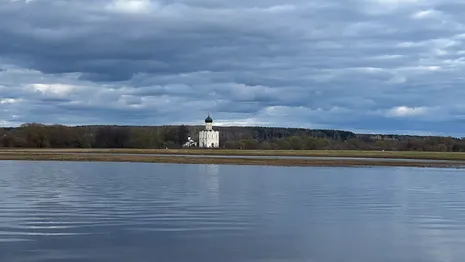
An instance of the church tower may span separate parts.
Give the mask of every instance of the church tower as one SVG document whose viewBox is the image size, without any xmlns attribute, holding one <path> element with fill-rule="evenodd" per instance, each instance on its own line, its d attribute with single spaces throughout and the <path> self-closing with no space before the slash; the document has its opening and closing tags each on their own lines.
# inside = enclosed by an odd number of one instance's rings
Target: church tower
<svg viewBox="0 0 465 262">
<path fill-rule="evenodd" d="M 213 119 L 212 119 L 209 114 L 205 120 L 205 129 L 199 132 L 199 147 L 206 148 L 218 148 L 219 146 L 219 131 L 214 131 L 213 128 Z"/>
<path fill-rule="evenodd" d="M 213 126 L 212 125 L 213 121 L 211 117 L 210 116 L 209 114 L 208 116 L 205 120 L 205 130 L 211 131 L 213 130 Z"/>
</svg>

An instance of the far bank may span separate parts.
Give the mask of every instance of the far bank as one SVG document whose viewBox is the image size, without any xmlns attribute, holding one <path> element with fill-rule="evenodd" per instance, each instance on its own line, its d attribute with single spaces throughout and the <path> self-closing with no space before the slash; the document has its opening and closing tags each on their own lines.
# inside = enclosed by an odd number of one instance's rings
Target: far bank
<svg viewBox="0 0 465 262">
<path fill-rule="evenodd" d="M 273 158 L 273 156 L 295 156 L 286 151 L 275 152 L 261 151 L 243 151 L 248 152 L 248 156 L 263 156 L 260 158 L 252 158 L 245 155 L 239 155 L 237 151 L 214 150 L 208 152 L 212 155 L 205 155 L 202 157 L 196 157 L 194 153 L 199 154 L 201 150 L 185 150 L 172 152 L 172 150 L 129 150 L 125 149 L 101 150 L 44 150 L 37 149 L 33 150 L 0 150 L 0 160 L 58 161 L 117 162 L 167 163 L 182 164 L 211 164 L 244 165 L 280 166 L 349 167 L 390 166 L 405 167 L 424 167 L 447 168 L 461 168 L 465 167 L 465 161 L 449 160 L 440 160 L 440 155 L 435 159 L 424 159 L 424 161 L 415 161 L 421 158 L 413 159 L 405 159 L 402 161 L 388 161 L 379 157 L 374 159 L 362 158 L 367 154 L 360 153 L 355 157 L 351 159 L 342 159 L 338 158 L 330 159 L 336 154 L 327 154 L 332 152 L 313 152 L 299 152 L 302 153 L 307 153 L 308 158 Z M 320 153 L 318 156 L 329 157 L 326 159 L 319 159 L 311 158 L 311 156 Z M 392 155 L 391 158 L 400 158 L 399 155 Z M 274 153 L 274 155 L 264 155 L 267 153 Z M 223 154 L 214 156 L 214 154 Z M 227 157 L 235 155 L 235 157 Z"/>
<path fill-rule="evenodd" d="M 151 154 L 160 155 L 188 155 L 243 156 L 281 156 L 336 157 L 371 158 L 387 158 L 391 159 L 395 158 L 404 159 L 444 160 L 465 160 L 465 152 L 428 152 L 406 151 L 370 151 L 348 150 L 246 150 L 224 149 L 128 149 L 124 148 L 112 149 L 63 149 L 13 148 L 0 148 L 0 155 L 11 154 L 17 155 L 40 154 L 51 154 L 69 153 L 82 154 L 86 153 L 99 154 L 134 154 L 147 155 Z"/>
</svg>

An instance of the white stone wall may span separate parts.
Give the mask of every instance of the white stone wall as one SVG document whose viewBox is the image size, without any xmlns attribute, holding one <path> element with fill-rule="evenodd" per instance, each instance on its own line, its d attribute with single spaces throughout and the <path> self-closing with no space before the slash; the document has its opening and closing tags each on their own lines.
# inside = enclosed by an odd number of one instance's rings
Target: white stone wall
<svg viewBox="0 0 465 262">
<path fill-rule="evenodd" d="M 204 130 L 199 132 L 199 142 L 198 146 L 201 147 L 212 148 L 218 148 L 219 146 L 219 131 L 208 131 Z"/>
</svg>

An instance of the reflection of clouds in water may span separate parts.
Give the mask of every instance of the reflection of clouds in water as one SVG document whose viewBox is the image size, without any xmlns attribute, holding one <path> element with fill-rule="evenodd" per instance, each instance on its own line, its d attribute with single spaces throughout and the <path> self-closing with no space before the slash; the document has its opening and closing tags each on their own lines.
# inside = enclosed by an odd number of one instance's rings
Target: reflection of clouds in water
<svg viewBox="0 0 465 262">
<path fill-rule="evenodd" d="M 9 201 L 19 201 L 15 204 L 22 205 L 29 205 L 39 203 L 45 199 L 47 201 L 55 201 L 64 204 L 68 202 L 72 202 L 76 200 L 71 194 L 76 181 L 71 180 L 68 163 L 51 163 L 31 161 L 32 162 L 12 161 L 5 161 L 0 165 L 1 173 L 1 182 L 0 189 L 3 185 L 7 190 L 1 192 L 9 194 Z M 15 197 L 18 193 L 22 194 L 22 198 Z"/>
<path fill-rule="evenodd" d="M 464 225 L 461 211 L 451 208 L 451 203 L 457 196 L 450 192 L 461 192 L 460 188 L 454 188 L 451 177 L 447 177 L 451 173 L 459 174 L 460 171 L 451 169 L 431 169 L 397 168 L 392 175 L 394 177 L 393 186 L 397 187 L 394 202 L 403 204 L 403 207 L 396 210 L 393 215 L 397 216 L 396 220 L 404 220 L 395 225 L 404 225 L 397 229 L 400 235 L 410 232 L 412 238 L 415 242 L 417 247 L 421 247 L 425 257 L 434 257 L 434 261 L 458 261 L 458 259 L 465 255 L 465 251 L 458 251 L 460 243 L 465 244 L 463 239 L 461 239 L 462 231 L 460 230 Z M 458 205 L 455 201 L 453 205 Z"/>
<path fill-rule="evenodd" d="M 343 254 L 347 256 L 364 256 L 358 261 L 445 261 L 458 261 L 465 256 L 465 249 L 460 249 L 465 243 L 463 236 L 465 221 L 465 192 L 460 188 L 463 184 L 463 177 L 460 181 L 460 173 L 451 169 L 403 168 L 354 169 L 347 175 L 336 175 L 331 178 L 331 174 L 339 172 L 344 169 L 325 169 L 312 177 L 325 179 L 311 181 L 315 186 L 309 189 L 309 203 L 312 207 L 313 216 L 308 218 L 318 223 L 326 222 L 317 227 L 302 228 L 300 243 L 311 243 L 313 254 L 329 255 L 321 250 L 329 246 L 338 246 L 338 253 L 334 255 L 335 261 Z M 357 248 L 365 249 L 361 254 L 354 254 Z"/>
<path fill-rule="evenodd" d="M 59 225 L 59 220 L 68 214 L 66 210 L 79 207 L 79 194 L 76 193 L 76 180 L 77 176 L 72 176 L 69 168 L 74 168 L 73 163 L 63 162 L 56 163 L 52 162 L 24 161 L 2 161 L 0 165 L 0 206 L 2 210 L 0 218 L 0 228 L 5 228 L 8 233 L 3 237 L 20 236 L 33 236 L 33 233 L 45 235 L 58 235 L 60 231 L 69 229 L 70 225 Z M 30 232 L 27 230 L 47 230 L 50 232 Z M 34 221 L 30 221 L 33 217 Z"/>
</svg>

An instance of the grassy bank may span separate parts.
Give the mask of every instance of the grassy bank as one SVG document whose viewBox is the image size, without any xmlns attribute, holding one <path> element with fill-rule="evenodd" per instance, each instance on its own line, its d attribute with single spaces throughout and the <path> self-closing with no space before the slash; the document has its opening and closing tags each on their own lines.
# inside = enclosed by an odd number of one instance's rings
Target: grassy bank
<svg viewBox="0 0 465 262">
<path fill-rule="evenodd" d="M 465 153 L 461 152 L 427 152 L 405 151 L 368 151 L 346 150 L 242 150 L 220 149 L 18 149 L 20 148 L 8 149 L 4 148 L 0 150 L 0 154 L 20 154 L 43 153 L 52 153 L 56 154 L 63 153 L 94 153 L 109 154 L 113 153 L 136 154 L 161 154 L 198 155 L 220 155 L 243 156 L 303 156 L 326 157 L 346 157 L 369 158 L 396 158 L 409 159 L 442 160 L 465 160 Z"/>
<path fill-rule="evenodd" d="M 3 151 L 0 155 L 0 160 L 20 160 L 43 161 L 84 161 L 91 162 L 95 161 L 104 162 L 131 162 L 154 163 L 198 164 L 218 164 L 241 165 L 256 165 L 279 166 L 326 166 L 330 167 L 357 166 L 393 166 L 416 167 L 431 167 L 458 168 L 465 167 L 465 162 L 456 163 L 447 161 L 435 162 L 426 162 L 404 161 L 378 161 L 358 159 L 354 160 L 326 159 L 283 159 L 261 158 L 247 158 L 207 157 L 171 156 L 153 156 L 144 154 L 132 155 L 124 155 L 107 153 L 95 154 L 69 154 L 46 152 L 48 153 L 36 152 L 7 152 Z"/>
</svg>

